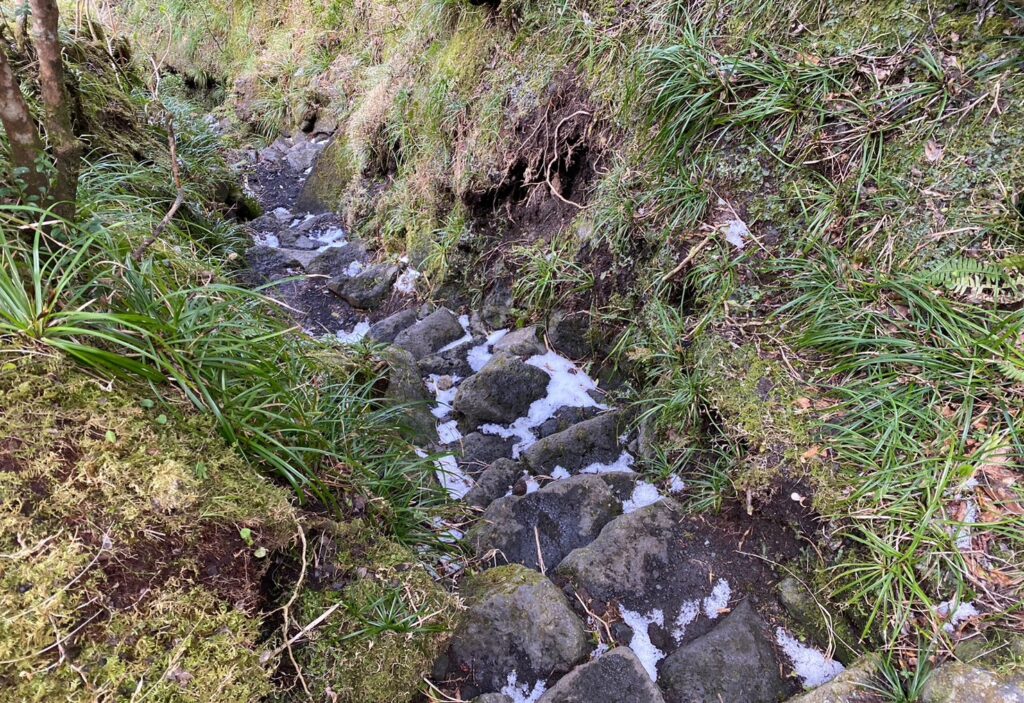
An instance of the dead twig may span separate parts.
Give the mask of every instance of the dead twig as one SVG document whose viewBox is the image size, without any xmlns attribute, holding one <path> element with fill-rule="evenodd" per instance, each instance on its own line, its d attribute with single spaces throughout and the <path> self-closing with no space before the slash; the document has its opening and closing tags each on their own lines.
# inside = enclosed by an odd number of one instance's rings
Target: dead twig
<svg viewBox="0 0 1024 703">
<path fill-rule="evenodd" d="M 184 202 L 185 194 L 181 179 L 176 146 L 176 141 L 173 123 L 173 118 L 168 112 L 167 119 L 167 129 L 173 182 L 177 191 L 175 199 L 170 208 L 148 238 L 133 251 L 132 255 L 133 261 L 139 262 L 147 249 L 160 237 Z"/>
</svg>

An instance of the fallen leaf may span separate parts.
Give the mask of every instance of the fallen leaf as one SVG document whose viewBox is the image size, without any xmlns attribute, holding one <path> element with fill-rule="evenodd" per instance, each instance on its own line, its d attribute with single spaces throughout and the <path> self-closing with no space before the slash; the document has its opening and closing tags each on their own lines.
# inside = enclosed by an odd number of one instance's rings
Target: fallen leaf
<svg viewBox="0 0 1024 703">
<path fill-rule="evenodd" d="M 815 445 L 806 451 L 801 455 L 801 461 L 806 462 L 820 455 L 823 451 L 820 446 Z"/>
<path fill-rule="evenodd" d="M 796 399 L 795 403 L 799 408 L 805 410 L 813 408 L 813 403 L 810 398 L 804 397 Z"/>
<path fill-rule="evenodd" d="M 933 140 L 929 140 L 925 147 L 925 159 L 930 163 L 937 163 L 942 160 L 944 153 L 944 148 Z"/>
</svg>

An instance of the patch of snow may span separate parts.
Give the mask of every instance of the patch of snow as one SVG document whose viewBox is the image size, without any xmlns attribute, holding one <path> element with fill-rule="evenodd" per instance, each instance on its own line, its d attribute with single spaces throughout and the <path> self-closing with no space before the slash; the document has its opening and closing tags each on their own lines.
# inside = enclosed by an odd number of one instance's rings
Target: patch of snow
<svg viewBox="0 0 1024 703">
<path fill-rule="evenodd" d="M 356 276 L 363 271 L 364 267 L 363 263 L 359 261 L 351 261 L 345 270 L 345 274 L 350 277 Z"/>
<path fill-rule="evenodd" d="M 600 657 L 610 649 L 607 643 L 600 641 L 591 653 L 590 658 L 592 659 L 596 659 Z"/>
<path fill-rule="evenodd" d="M 473 480 L 460 469 L 457 459 L 452 455 L 443 455 L 435 463 L 437 480 L 453 500 L 458 500 L 464 497 L 474 485 Z"/>
<path fill-rule="evenodd" d="M 571 474 L 564 468 L 560 466 L 556 466 L 551 472 L 550 477 L 555 480 L 565 479 L 570 478 Z"/>
<path fill-rule="evenodd" d="M 531 687 L 528 683 L 518 684 L 518 675 L 516 671 L 512 671 L 507 677 L 505 686 L 499 692 L 512 699 L 513 703 L 536 703 L 545 692 L 546 688 L 544 681 L 538 681 Z"/>
<path fill-rule="evenodd" d="M 371 325 L 368 319 L 365 319 L 358 323 L 349 331 L 339 330 L 336 334 L 338 341 L 344 344 L 353 344 L 357 343 L 363 339 L 370 329 Z"/>
<path fill-rule="evenodd" d="M 700 601 L 696 600 L 687 600 L 682 603 L 680 607 L 680 611 L 675 621 L 672 635 L 678 645 L 681 641 L 685 634 L 687 627 L 695 621 L 699 614 L 701 609 Z"/>
<path fill-rule="evenodd" d="M 804 644 L 788 633 L 781 627 L 777 627 L 776 632 L 776 641 L 779 646 L 792 662 L 794 671 L 802 680 L 805 689 L 815 688 L 828 682 L 844 671 L 843 665 L 829 658 L 825 654 L 814 648 Z"/>
<path fill-rule="evenodd" d="M 745 240 L 750 235 L 750 231 L 746 223 L 738 219 L 728 221 L 726 228 L 726 241 L 738 249 L 743 249 L 746 244 Z"/>
<path fill-rule="evenodd" d="M 438 424 L 437 429 L 439 440 L 442 444 L 448 444 L 456 442 L 462 439 L 462 434 L 458 428 L 458 423 L 455 419 L 454 420 Z"/>
<path fill-rule="evenodd" d="M 953 605 L 953 601 L 945 601 L 936 606 L 936 613 L 942 618 L 948 620 L 943 626 L 944 631 L 948 633 L 953 633 L 957 625 L 970 618 L 980 616 L 981 614 L 972 602 L 959 603 L 954 610 Z"/>
<path fill-rule="evenodd" d="M 491 359 L 493 345 L 496 343 L 508 333 L 507 329 L 493 331 L 486 339 L 484 343 L 470 349 L 467 355 L 467 362 L 475 373 L 480 371 Z"/>
<path fill-rule="evenodd" d="M 416 293 L 416 280 L 421 277 L 421 273 L 410 267 L 408 267 L 395 281 L 394 288 L 403 294 L 410 295 Z"/>
<path fill-rule="evenodd" d="M 664 625 L 664 615 L 662 611 L 656 609 L 645 615 L 632 611 L 620 605 L 620 613 L 624 622 L 632 629 L 633 635 L 629 646 L 642 664 L 652 680 L 657 681 L 657 663 L 667 655 L 652 643 L 649 635 L 648 628 L 651 624 Z"/>
<path fill-rule="evenodd" d="M 635 473 L 631 467 L 634 461 L 634 457 L 624 450 L 614 462 L 606 463 L 595 462 L 582 469 L 580 473 L 587 474 L 598 474 L 624 472 L 625 473 Z"/>
<path fill-rule="evenodd" d="M 438 404 L 431 412 L 437 419 L 443 419 L 449 415 L 452 410 L 452 404 L 457 391 L 456 385 L 462 378 L 458 376 L 443 376 L 435 374 L 431 374 L 424 379 L 428 391 L 434 394 Z"/>
<path fill-rule="evenodd" d="M 328 247 L 333 246 L 342 246 L 347 244 L 345 230 L 339 227 L 329 227 L 327 229 L 310 233 L 310 237 L 315 240 Z"/>
<path fill-rule="evenodd" d="M 686 487 L 686 484 L 678 475 L 674 474 L 670 477 L 668 489 L 671 494 L 679 494 L 685 491 Z"/>
<path fill-rule="evenodd" d="M 271 214 L 280 222 L 283 223 L 288 221 L 292 218 L 292 214 L 290 210 L 286 208 L 282 207 L 278 207 L 273 210 Z"/>
<path fill-rule="evenodd" d="M 526 494 L 534 493 L 540 489 L 540 485 L 538 481 L 535 476 L 528 475 L 525 480 L 526 488 Z"/>
<path fill-rule="evenodd" d="M 280 248 L 280 240 L 276 234 L 269 232 L 258 232 L 253 234 L 253 239 L 256 244 L 270 247 L 275 249 Z"/>
<path fill-rule="evenodd" d="M 657 502 L 662 498 L 656 486 L 644 481 L 637 481 L 630 498 L 623 503 L 623 514 L 631 513 L 639 509 L 653 504 Z"/>
<path fill-rule="evenodd" d="M 307 224 L 317 217 L 311 213 L 307 213 L 303 215 L 295 218 L 288 226 L 294 228 Z"/>
<path fill-rule="evenodd" d="M 607 407 L 593 399 L 587 392 L 598 389 L 596 383 L 570 360 L 554 352 L 548 352 L 528 358 L 526 363 L 541 369 L 549 376 L 545 397 L 535 401 L 531 405 L 526 416 L 519 418 L 507 427 L 494 424 L 486 424 L 479 429 L 483 432 L 507 438 L 514 437 L 518 440 L 513 446 L 513 459 L 518 458 L 522 451 L 537 441 L 533 430 L 551 418 L 561 407 L 595 407 L 603 410 Z"/>
<path fill-rule="evenodd" d="M 726 579 L 719 579 L 716 583 L 710 595 L 703 600 L 703 609 L 707 617 L 711 619 L 715 619 L 719 616 L 721 611 L 727 608 L 731 594 L 731 587 Z"/>
</svg>

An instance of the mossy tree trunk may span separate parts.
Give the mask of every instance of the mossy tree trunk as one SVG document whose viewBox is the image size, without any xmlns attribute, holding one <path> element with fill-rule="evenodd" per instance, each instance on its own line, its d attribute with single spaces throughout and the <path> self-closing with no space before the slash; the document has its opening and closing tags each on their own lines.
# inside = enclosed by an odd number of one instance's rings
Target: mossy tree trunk
<svg viewBox="0 0 1024 703">
<path fill-rule="evenodd" d="M 52 188 L 51 201 L 57 214 L 69 220 L 74 218 L 82 147 L 72 129 L 71 104 L 64 81 L 62 50 L 58 35 L 59 13 L 56 0 L 30 0 L 32 15 L 32 37 L 39 61 L 39 75 L 40 89 L 44 110 L 44 126 L 52 150 L 56 172 L 56 177 Z"/>
<path fill-rule="evenodd" d="M 8 60 L 5 50 L 0 45 L 0 117 L 9 142 L 11 160 L 16 175 L 24 180 L 27 196 L 40 202 L 46 190 L 46 175 L 42 168 L 43 145 L 36 126 L 21 92 L 19 83 Z"/>
</svg>

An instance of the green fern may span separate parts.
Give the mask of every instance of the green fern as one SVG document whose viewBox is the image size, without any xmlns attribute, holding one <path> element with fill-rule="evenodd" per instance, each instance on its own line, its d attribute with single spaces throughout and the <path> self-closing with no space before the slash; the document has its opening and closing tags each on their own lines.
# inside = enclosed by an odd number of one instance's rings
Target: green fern
<svg viewBox="0 0 1024 703">
<path fill-rule="evenodd" d="M 1012 257 L 1004 261 L 988 262 L 962 257 L 954 257 L 943 262 L 928 272 L 925 277 L 928 283 L 943 288 L 956 296 L 965 298 L 971 302 L 993 302 L 1000 303 L 1017 302 L 1024 298 L 1024 275 L 1019 272 L 1019 257 Z"/>
</svg>

